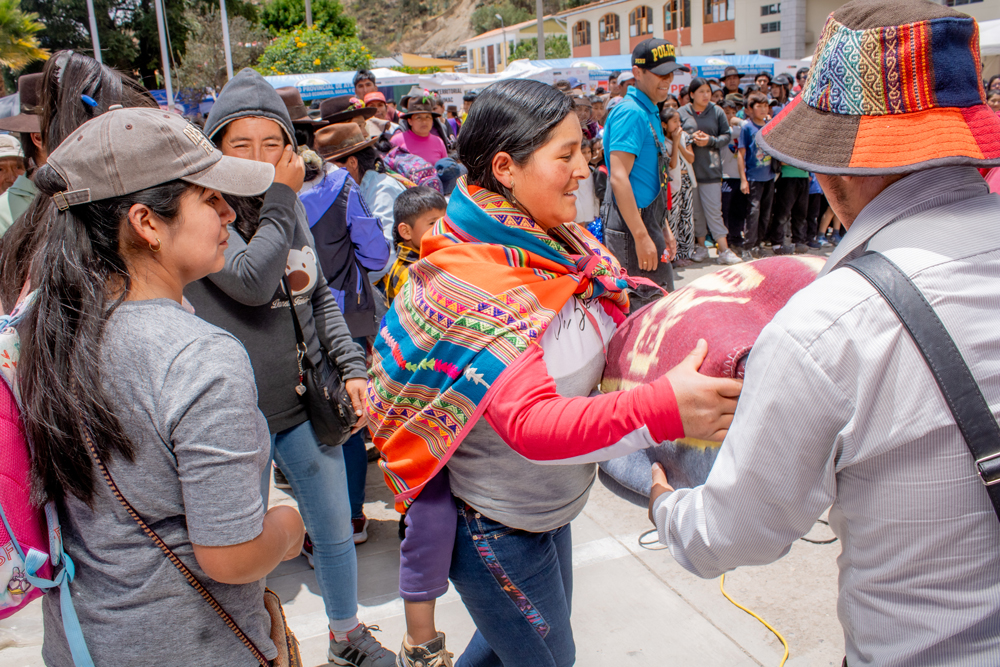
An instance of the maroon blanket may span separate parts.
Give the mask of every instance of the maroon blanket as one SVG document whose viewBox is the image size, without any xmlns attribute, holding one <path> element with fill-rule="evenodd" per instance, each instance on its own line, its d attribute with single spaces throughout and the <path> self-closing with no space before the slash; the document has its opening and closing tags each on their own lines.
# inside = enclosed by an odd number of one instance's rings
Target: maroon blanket
<svg viewBox="0 0 1000 667">
<path fill-rule="evenodd" d="M 747 357 L 760 332 L 795 293 L 812 282 L 825 264 L 825 258 L 814 256 L 777 256 L 729 267 L 703 277 L 638 311 L 619 327 L 608 347 L 607 360 L 601 388 L 605 393 L 654 381 L 680 362 L 703 337 L 708 343 L 709 351 L 700 371 L 710 376 L 743 378 Z M 704 482 L 718 451 L 718 443 L 682 440 L 601 464 L 601 479 L 611 490 L 640 505 L 645 505 L 651 483 L 649 469 L 651 461 L 663 462 L 669 480 L 677 487 L 695 486 Z"/>
</svg>

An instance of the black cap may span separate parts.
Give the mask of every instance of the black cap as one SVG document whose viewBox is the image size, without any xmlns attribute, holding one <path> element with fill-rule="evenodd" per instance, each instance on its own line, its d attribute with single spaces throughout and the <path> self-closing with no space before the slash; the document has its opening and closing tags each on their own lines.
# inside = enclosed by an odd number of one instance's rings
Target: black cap
<svg viewBox="0 0 1000 667">
<path fill-rule="evenodd" d="M 463 93 L 463 101 L 474 102 L 478 97 L 478 90 L 471 90 Z"/>
<path fill-rule="evenodd" d="M 792 80 L 791 76 L 784 72 L 781 72 L 774 77 L 771 81 L 771 85 L 778 85 L 789 86 L 793 85 L 794 81 Z"/>
<path fill-rule="evenodd" d="M 691 72 L 688 66 L 676 62 L 674 46 L 668 41 L 651 37 L 637 45 L 632 54 L 632 65 L 650 71 L 659 76 L 664 76 L 678 70 L 686 72 Z"/>
<path fill-rule="evenodd" d="M 724 79 L 732 75 L 738 76 L 741 78 L 746 75 L 740 72 L 735 66 L 729 66 L 725 68 L 724 73 L 722 78 Z"/>
</svg>

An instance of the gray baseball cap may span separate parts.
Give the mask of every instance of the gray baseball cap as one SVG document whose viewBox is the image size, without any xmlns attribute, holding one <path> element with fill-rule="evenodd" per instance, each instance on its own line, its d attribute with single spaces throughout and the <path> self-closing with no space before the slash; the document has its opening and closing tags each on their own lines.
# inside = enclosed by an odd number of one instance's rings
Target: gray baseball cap
<svg viewBox="0 0 1000 667">
<path fill-rule="evenodd" d="M 48 156 L 47 164 L 57 172 L 68 185 L 67 191 L 55 194 L 53 200 L 61 211 L 70 206 L 125 195 L 179 179 L 206 188 L 237 196 L 259 195 L 269 188 L 274 178 L 274 168 L 271 164 L 224 156 L 199 129 L 177 114 L 157 109 L 112 107 L 109 111 L 85 123 L 72 133 Z"/>
</svg>

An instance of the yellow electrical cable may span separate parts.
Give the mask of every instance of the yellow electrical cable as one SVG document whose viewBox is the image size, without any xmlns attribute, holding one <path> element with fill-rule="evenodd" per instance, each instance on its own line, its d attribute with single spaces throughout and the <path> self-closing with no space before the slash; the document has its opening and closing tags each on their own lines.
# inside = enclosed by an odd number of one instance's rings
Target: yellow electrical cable
<svg viewBox="0 0 1000 667">
<path fill-rule="evenodd" d="M 757 620 L 769 630 L 780 640 L 784 647 L 784 655 L 778 667 L 783 667 L 789 655 L 789 649 L 788 644 L 782 635 L 766 621 L 754 612 L 738 603 L 725 591 L 724 587 L 725 573 L 720 578 L 720 591 L 731 603 Z"/>
</svg>

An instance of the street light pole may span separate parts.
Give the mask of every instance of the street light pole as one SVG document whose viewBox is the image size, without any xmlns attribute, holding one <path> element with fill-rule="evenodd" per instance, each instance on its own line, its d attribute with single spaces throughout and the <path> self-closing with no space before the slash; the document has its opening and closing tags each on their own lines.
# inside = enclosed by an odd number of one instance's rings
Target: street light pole
<svg viewBox="0 0 1000 667">
<path fill-rule="evenodd" d="M 544 60 L 545 56 L 544 37 L 543 0 L 536 0 L 537 30 L 537 43 L 538 51 L 537 56 L 539 60 Z"/>
<path fill-rule="evenodd" d="M 93 2 L 93 0 L 87 0 L 87 4 L 89 19 L 90 30 L 93 48 L 94 58 L 98 63 L 102 63 L 102 58 L 100 50 L 100 45 L 95 12 Z"/>
<path fill-rule="evenodd" d="M 504 69 L 508 63 L 508 48 L 504 20 L 502 16 L 498 13 L 494 16 L 500 20 L 504 41 L 503 63 Z"/>
<path fill-rule="evenodd" d="M 232 54 L 229 33 L 228 17 L 227 15 L 226 0 L 220 0 L 220 4 L 222 27 L 222 31 L 224 47 L 227 75 L 227 80 L 232 79 L 234 75 L 233 69 Z"/>
<path fill-rule="evenodd" d="M 154 0 L 154 9 L 156 14 L 160 45 L 161 55 L 161 65 L 163 70 L 168 110 L 173 111 L 174 107 L 173 93 L 172 89 L 169 54 L 167 44 L 165 29 L 162 0 Z"/>
<path fill-rule="evenodd" d="M 312 12 L 312 5 L 311 0 L 305 0 L 305 15 L 307 27 L 312 27 L 313 23 Z"/>
</svg>

